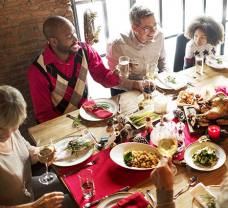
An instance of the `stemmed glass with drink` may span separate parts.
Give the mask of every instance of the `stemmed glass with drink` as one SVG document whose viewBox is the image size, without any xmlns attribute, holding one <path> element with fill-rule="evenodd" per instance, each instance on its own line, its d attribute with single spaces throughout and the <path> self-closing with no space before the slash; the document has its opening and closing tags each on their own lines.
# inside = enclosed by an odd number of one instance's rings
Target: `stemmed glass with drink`
<svg viewBox="0 0 228 208">
<path fill-rule="evenodd" d="M 147 63 L 145 64 L 146 70 L 146 78 L 151 81 L 153 81 L 153 94 L 156 95 L 157 93 L 155 79 L 156 79 L 158 75 L 158 71 L 157 64 L 153 62 L 149 63 Z"/>
<path fill-rule="evenodd" d="M 38 158 L 40 162 L 45 164 L 46 168 L 46 172 L 42 175 L 39 178 L 39 182 L 43 184 L 47 185 L 51 183 L 57 178 L 56 174 L 53 173 L 48 171 L 48 166 L 52 163 L 54 159 L 55 149 L 54 145 L 51 140 L 51 142 L 50 143 L 41 147 L 40 146 L 40 150 L 38 154 Z"/>
<path fill-rule="evenodd" d="M 147 76 L 144 76 L 142 82 L 143 91 L 144 99 L 146 100 L 151 98 L 151 95 L 155 88 L 154 84 L 149 80 L 148 80 Z"/>
<path fill-rule="evenodd" d="M 156 125 L 151 133 L 151 139 L 153 143 L 157 146 L 158 150 L 163 156 L 171 158 L 177 151 L 178 147 L 178 143 L 176 134 L 176 130 L 172 122 L 164 122 L 164 116 L 167 112 L 167 103 L 168 101 L 164 99 L 166 98 L 161 99 L 160 97 L 156 97 L 155 102 L 154 110 L 161 115 L 161 117 L 160 122 Z M 174 176 L 177 172 L 177 168 L 173 163 L 172 166 Z"/>
</svg>

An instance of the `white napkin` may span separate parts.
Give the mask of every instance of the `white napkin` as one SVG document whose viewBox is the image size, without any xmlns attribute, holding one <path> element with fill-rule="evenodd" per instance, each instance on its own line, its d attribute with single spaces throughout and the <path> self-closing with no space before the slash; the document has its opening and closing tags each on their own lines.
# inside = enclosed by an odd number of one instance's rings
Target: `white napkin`
<svg viewBox="0 0 228 208">
<path fill-rule="evenodd" d="M 163 72 L 158 75 L 158 79 L 162 84 L 171 89 L 176 90 L 177 90 L 184 87 L 185 85 L 186 87 L 187 81 L 185 79 L 185 77 L 181 77 L 174 73 L 171 73 Z M 168 77 L 173 78 L 175 81 L 175 83 L 168 81 Z"/>
<path fill-rule="evenodd" d="M 197 185 L 190 190 L 190 192 L 195 200 L 204 208 L 209 208 L 208 204 L 209 200 L 209 199 L 213 198 L 216 202 L 216 196 L 210 192 L 210 190 L 205 186 L 201 183 L 198 183 Z"/>
</svg>

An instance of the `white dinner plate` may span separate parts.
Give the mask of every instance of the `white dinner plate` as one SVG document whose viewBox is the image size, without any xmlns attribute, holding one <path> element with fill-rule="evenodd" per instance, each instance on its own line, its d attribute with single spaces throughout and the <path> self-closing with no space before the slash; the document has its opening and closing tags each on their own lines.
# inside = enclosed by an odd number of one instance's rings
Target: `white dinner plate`
<svg viewBox="0 0 228 208">
<path fill-rule="evenodd" d="M 219 56 L 207 56 L 205 63 L 209 66 L 213 67 L 211 68 L 220 69 L 228 69 L 228 57 L 226 57 L 221 55 Z"/>
<path fill-rule="evenodd" d="M 116 146 L 110 151 L 110 157 L 112 160 L 112 161 L 121 166 L 128 169 L 137 170 L 149 170 L 154 168 L 156 167 L 150 168 L 144 168 L 130 167 L 125 164 L 124 159 L 124 155 L 126 152 L 134 150 L 139 151 L 143 151 L 155 153 L 161 159 L 162 156 L 161 155 L 155 147 L 153 147 L 150 145 L 134 142 L 129 142 L 127 143 L 123 143 Z"/>
<path fill-rule="evenodd" d="M 215 170 L 219 168 L 225 163 L 226 159 L 226 155 L 223 149 L 219 146 L 214 143 L 210 142 L 206 142 L 198 143 L 200 142 L 195 142 L 191 144 L 190 144 L 185 151 L 184 158 L 187 164 L 188 165 L 194 169 L 202 171 L 210 171 Z M 205 167 L 199 166 L 195 164 L 192 158 L 192 156 L 196 151 L 201 149 L 205 147 L 209 147 L 214 150 L 215 150 L 216 154 L 218 158 L 218 160 L 216 164 L 214 166 L 210 167 Z"/>
<path fill-rule="evenodd" d="M 185 76 L 181 76 L 175 73 L 161 72 L 163 73 L 159 73 L 157 79 L 156 78 L 155 83 L 159 88 L 169 90 L 178 90 L 185 87 L 187 84 L 187 80 Z M 175 81 L 174 82 L 174 83 L 170 81 L 171 80 Z"/>
<path fill-rule="evenodd" d="M 117 112 L 118 110 L 118 106 L 115 101 L 114 101 L 110 99 L 95 99 L 94 101 L 98 104 L 106 104 L 110 107 L 107 110 L 113 113 L 114 114 L 110 117 L 109 118 L 113 117 Z M 84 107 L 81 107 L 79 111 L 80 116 L 84 119 L 90 121 L 98 121 L 103 120 L 105 119 L 98 118 L 95 116 L 87 112 L 82 108 Z"/>
<path fill-rule="evenodd" d="M 69 141 L 81 138 L 81 137 L 76 136 L 73 136 L 65 138 L 54 144 L 55 146 L 56 151 L 55 155 L 56 157 L 56 161 L 52 164 L 63 167 L 76 165 L 81 163 L 88 159 L 93 153 L 94 151 L 94 145 L 90 145 L 92 146 L 82 154 L 76 155 L 71 155 L 71 152 L 67 150 L 66 151 L 67 144 L 68 146 Z"/>
<path fill-rule="evenodd" d="M 97 206 L 97 208 L 110 208 L 115 205 L 118 201 L 126 197 L 131 195 L 133 193 L 127 192 L 121 192 L 111 195 L 105 199 L 100 202 Z"/>
</svg>

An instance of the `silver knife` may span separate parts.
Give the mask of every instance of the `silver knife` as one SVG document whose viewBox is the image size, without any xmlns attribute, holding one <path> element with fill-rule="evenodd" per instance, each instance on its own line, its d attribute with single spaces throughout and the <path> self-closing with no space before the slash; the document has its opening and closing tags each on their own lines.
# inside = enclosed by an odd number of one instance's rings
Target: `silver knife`
<svg viewBox="0 0 228 208">
<path fill-rule="evenodd" d="M 89 208 L 97 204 L 101 201 L 109 197 L 110 196 L 119 192 L 127 191 L 131 188 L 129 186 L 125 186 L 127 187 L 122 188 L 115 192 L 111 194 L 105 196 L 101 198 L 91 202 L 86 203 L 84 206 L 84 208 Z"/>
</svg>

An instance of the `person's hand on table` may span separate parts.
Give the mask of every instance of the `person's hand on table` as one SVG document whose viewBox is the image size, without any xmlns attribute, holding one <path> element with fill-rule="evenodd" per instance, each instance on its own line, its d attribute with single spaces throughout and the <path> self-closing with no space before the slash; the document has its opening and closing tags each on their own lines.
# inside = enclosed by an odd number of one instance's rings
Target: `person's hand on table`
<svg viewBox="0 0 228 208">
<path fill-rule="evenodd" d="M 61 192 L 53 192 L 45 194 L 37 200 L 32 203 L 32 207 L 35 208 L 58 208 L 62 207 L 62 203 L 64 198 L 64 194 Z"/>
<path fill-rule="evenodd" d="M 172 164 L 171 159 L 166 158 L 162 158 L 161 162 L 160 160 L 160 165 L 158 165 L 158 167 L 152 171 L 151 175 L 152 181 L 156 187 L 157 190 L 165 190 L 169 191 L 173 190 L 173 183 L 174 185 L 173 177 Z"/>
</svg>

